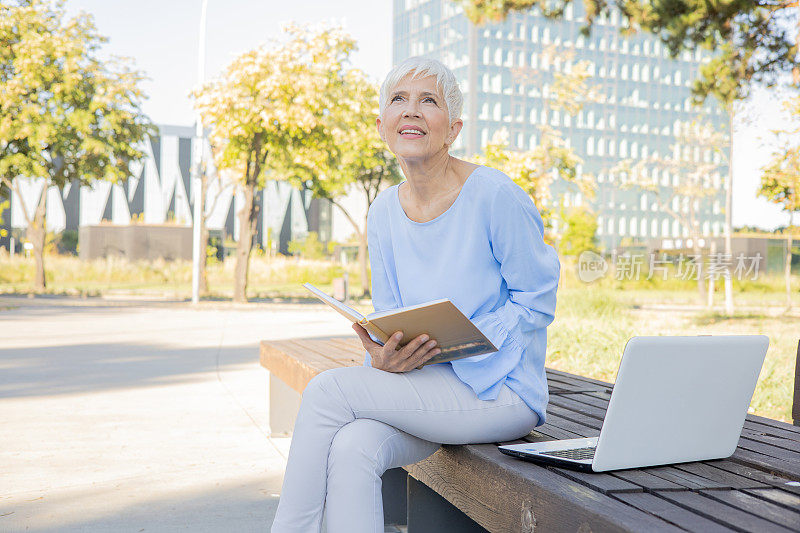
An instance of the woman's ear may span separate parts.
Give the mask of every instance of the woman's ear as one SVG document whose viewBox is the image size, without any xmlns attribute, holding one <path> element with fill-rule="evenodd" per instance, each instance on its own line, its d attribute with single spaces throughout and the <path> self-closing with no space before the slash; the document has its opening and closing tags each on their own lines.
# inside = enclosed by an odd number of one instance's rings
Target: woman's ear
<svg viewBox="0 0 800 533">
<path fill-rule="evenodd" d="M 386 142 L 386 140 L 383 133 L 382 127 L 382 123 L 380 117 L 379 117 L 377 118 L 376 119 L 376 126 L 380 136 L 383 141 Z"/>
<path fill-rule="evenodd" d="M 450 130 L 447 137 L 447 142 L 448 146 L 453 144 L 460 132 L 463 126 L 463 121 L 460 119 L 455 119 L 450 126 Z"/>
</svg>

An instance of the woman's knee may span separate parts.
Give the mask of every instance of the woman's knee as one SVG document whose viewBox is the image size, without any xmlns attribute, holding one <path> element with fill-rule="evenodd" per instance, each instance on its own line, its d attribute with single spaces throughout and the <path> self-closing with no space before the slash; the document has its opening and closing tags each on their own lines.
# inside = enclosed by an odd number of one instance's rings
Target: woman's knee
<svg viewBox="0 0 800 533">
<path fill-rule="evenodd" d="M 388 439 L 400 432 L 396 428 L 371 419 L 355 419 L 338 430 L 331 443 L 328 458 L 328 473 L 340 468 L 345 472 L 351 473 L 358 470 L 366 470 L 380 475 L 386 470 L 385 459 L 382 448 Z"/>
</svg>

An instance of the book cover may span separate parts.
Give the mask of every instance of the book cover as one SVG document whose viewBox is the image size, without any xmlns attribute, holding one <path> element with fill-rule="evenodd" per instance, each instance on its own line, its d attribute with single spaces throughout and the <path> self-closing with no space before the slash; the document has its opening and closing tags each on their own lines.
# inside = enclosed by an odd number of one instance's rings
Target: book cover
<svg viewBox="0 0 800 533">
<path fill-rule="evenodd" d="M 358 323 L 382 343 L 387 341 L 390 335 L 397 331 L 402 331 L 404 336 L 400 343 L 401 347 L 420 335 L 425 334 L 436 341 L 441 352 L 427 361 L 424 365 L 444 362 L 494 352 L 498 350 L 481 331 L 448 299 L 437 300 L 413 306 L 372 313 L 365 317 L 360 313 L 343 303 L 331 297 L 309 283 L 304 283 L 304 287 L 352 322 Z"/>
</svg>

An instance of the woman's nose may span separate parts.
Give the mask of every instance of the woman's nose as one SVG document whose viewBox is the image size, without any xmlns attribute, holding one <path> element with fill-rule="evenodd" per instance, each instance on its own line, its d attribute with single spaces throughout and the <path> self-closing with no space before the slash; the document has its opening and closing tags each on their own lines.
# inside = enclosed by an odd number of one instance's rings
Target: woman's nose
<svg viewBox="0 0 800 533">
<path fill-rule="evenodd" d="M 415 104 L 410 103 L 404 108 L 402 116 L 405 117 L 411 116 L 415 117 L 419 117 L 420 115 L 419 110 Z"/>
</svg>

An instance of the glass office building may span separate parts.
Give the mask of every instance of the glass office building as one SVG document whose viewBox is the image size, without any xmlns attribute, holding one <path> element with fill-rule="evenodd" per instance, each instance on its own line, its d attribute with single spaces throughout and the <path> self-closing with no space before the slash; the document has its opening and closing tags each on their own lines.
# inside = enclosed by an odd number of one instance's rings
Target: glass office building
<svg viewBox="0 0 800 533">
<path fill-rule="evenodd" d="M 711 97 L 702 108 L 692 107 L 690 89 L 704 56 L 686 53 L 672 60 L 664 46 L 650 35 L 621 36 L 619 14 L 597 20 L 588 38 L 580 34 L 584 14 L 582 4 L 571 4 L 560 22 L 548 20 L 534 12 L 510 13 L 505 22 L 476 26 L 469 22 L 460 7 L 447 0 L 393 0 L 393 64 L 412 56 L 424 55 L 440 59 L 456 73 L 464 93 L 464 129 L 453 148 L 454 154 L 467 157 L 480 151 L 499 130 L 506 130 L 511 149 L 526 150 L 536 146 L 542 123 L 555 128 L 583 161 L 580 171 L 594 176 L 597 183 L 595 199 L 588 199 L 564 183 L 554 182 L 551 194 L 565 206 L 590 205 L 598 217 L 598 241 L 606 251 L 625 243 L 643 243 L 654 238 L 686 238 L 689 234 L 657 204 L 656 193 L 621 187 L 619 175 L 612 170 L 622 160 L 642 161 L 652 157 L 666 158 L 672 156 L 679 125 L 701 115 L 719 131 L 727 131 L 728 116 Z M 600 97 L 588 103 L 574 116 L 548 108 L 549 88 L 555 72 L 568 72 L 578 61 L 589 61 L 590 83 L 598 88 Z M 696 153 L 699 162 L 716 163 L 705 184 L 714 192 L 695 204 L 702 235 L 721 235 L 724 229 L 725 181 L 728 160 L 727 147 L 720 153 Z M 660 198 L 669 197 L 669 189 L 678 185 L 682 177 L 662 166 L 646 169 L 661 190 Z M 677 196 L 668 208 L 688 217 L 690 198 Z"/>
</svg>

